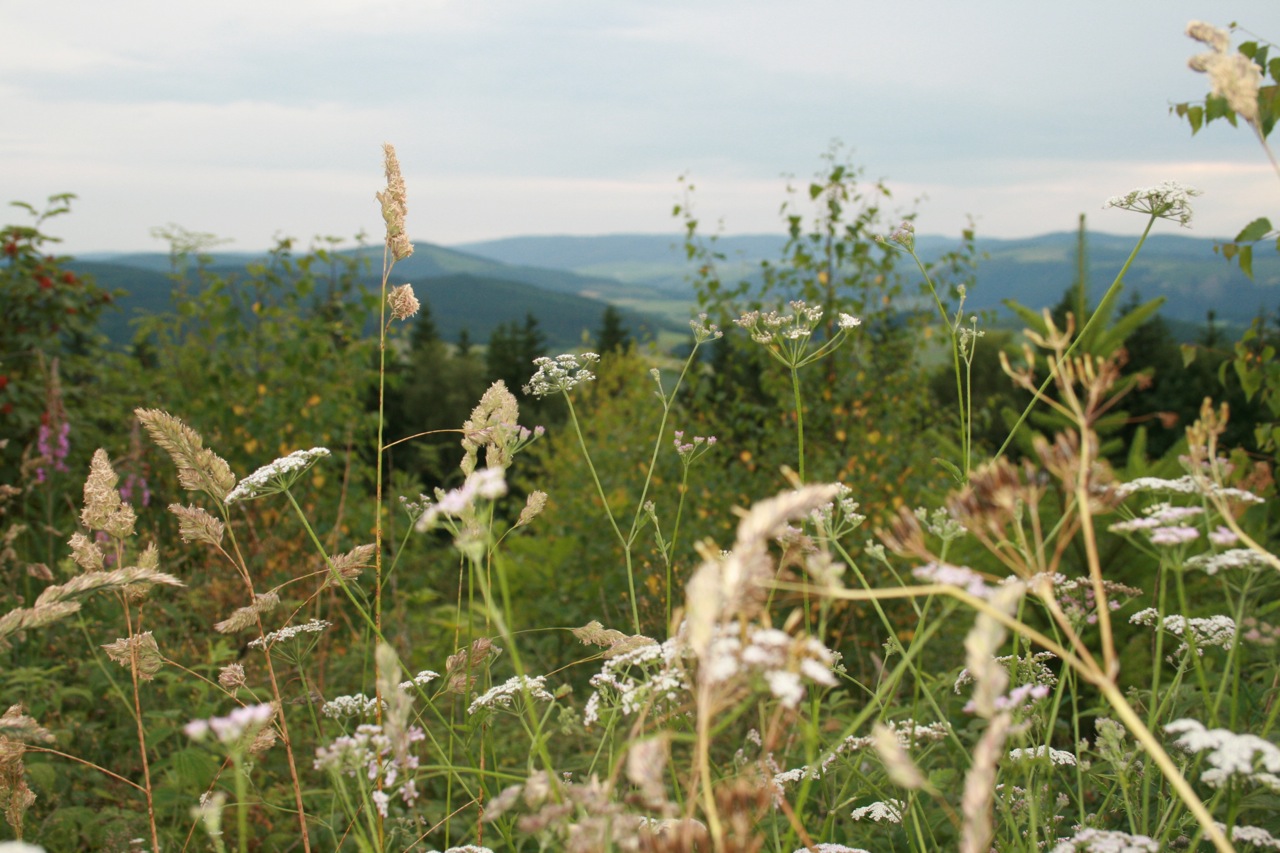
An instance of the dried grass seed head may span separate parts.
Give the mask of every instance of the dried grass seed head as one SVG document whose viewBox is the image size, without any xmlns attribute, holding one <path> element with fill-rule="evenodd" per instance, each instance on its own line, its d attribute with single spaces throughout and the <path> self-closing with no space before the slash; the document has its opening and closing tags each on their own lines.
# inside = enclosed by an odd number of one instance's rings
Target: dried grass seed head
<svg viewBox="0 0 1280 853">
<path fill-rule="evenodd" d="M 205 448 L 199 435 L 179 419 L 161 410 L 140 408 L 135 410 L 136 415 L 154 442 L 169 454 L 177 469 L 180 486 L 191 491 L 203 491 L 219 501 L 224 500 L 236 485 L 236 480 L 227 462 L 212 451 Z"/>
<path fill-rule="evenodd" d="M 406 233 L 407 191 L 394 147 L 389 143 L 384 143 L 383 148 L 385 173 L 387 184 L 385 190 L 377 193 L 376 197 L 380 204 L 386 232 L 386 245 L 395 261 L 404 260 L 413 254 L 413 246 Z"/>
<path fill-rule="evenodd" d="M 88 476 L 84 485 L 84 508 L 81 514 L 81 523 L 90 530 L 100 530 L 117 539 L 123 539 L 133 534 L 136 516 L 131 506 L 123 502 L 116 487 L 119 479 L 111 464 L 106 451 L 100 448 L 93 455 Z"/>
<path fill-rule="evenodd" d="M 152 680 L 164 663 L 164 659 L 152 634 L 149 630 L 126 638 L 121 638 L 111 643 L 102 646 L 110 659 L 130 670 L 136 661 L 138 677 L 143 680 Z"/>
<path fill-rule="evenodd" d="M 407 283 L 396 287 L 388 295 L 387 300 L 393 319 L 403 321 L 417 314 L 421 306 L 414 292 L 411 284 Z"/>
</svg>

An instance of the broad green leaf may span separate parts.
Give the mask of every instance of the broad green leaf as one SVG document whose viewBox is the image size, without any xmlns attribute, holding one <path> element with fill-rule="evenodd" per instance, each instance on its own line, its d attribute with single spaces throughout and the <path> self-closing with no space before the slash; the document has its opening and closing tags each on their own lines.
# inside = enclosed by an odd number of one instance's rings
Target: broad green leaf
<svg viewBox="0 0 1280 853">
<path fill-rule="evenodd" d="M 1126 466 L 1130 475 L 1136 475 L 1147 468 L 1147 430 L 1145 426 L 1140 426 L 1136 429 L 1129 447 Z"/>
<path fill-rule="evenodd" d="M 1041 314 L 1011 299 L 1006 299 L 1001 302 L 1013 312 L 1031 328 L 1038 333 L 1042 335 L 1047 334 L 1047 328 Z"/>
<path fill-rule="evenodd" d="M 1189 366 L 1197 360 L 1199 350 L 1197 346 L 1193 344 L 1181 344 L 1180 347 L 1182 357 L 1182 361 L 1184 368 Z"/>
<path fill-rule="evenodd" d="M 1241 270 L 1251 279 L 1253 279 L 1252 262 L 1252 246 L 1246 245 L 1240 247 L 1238 258 L 1238 262 Z"/>
<path fill-rule="evenodd" d="M 1158 297 L 1142 304 L 1118 319 L 1109 327 L 1099 327 L 1099 332 L 1090 351 L 1098 355 L 1108 355 L 1116 349 L 1139 327 L 1160 309 L 1166 300 L 1166 297 Z"/>
<path fill-rule="evenodd" d="M 1251 243 L 1259 240 L 1273 229 L 1268 217 L 1259 217 L 1243 228 L 1235 238 L 1235 243 Z"/>
</svg>

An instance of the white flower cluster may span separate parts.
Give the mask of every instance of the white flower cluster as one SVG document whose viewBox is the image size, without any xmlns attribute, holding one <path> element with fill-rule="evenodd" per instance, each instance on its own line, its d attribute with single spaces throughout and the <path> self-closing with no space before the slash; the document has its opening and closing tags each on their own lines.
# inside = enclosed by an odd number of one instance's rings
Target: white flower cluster
<svg viewBox="0 0 1280 853">
<path fill-rule="evenodd" d="M 986 600 L 993 592 L 985 577 L 971 568 L 936 562 L 930 563 L 914 568 L 911 573 L 918 579 L 932 583 L 960 588 L 972 596 Z"/>
<path fill-rule="evenodd" d="M 1026 656 L 1008 655 L 995 657 L 994 661 L 1008 670 L 1011 677 L 1031 685 L 1051 687 L 1057 684 L 1057 677 L 1047 662 L 1057 658 L 1052 652 L 1041 651 Z M 973 675 L 967 667 L 960 671 L 954 684 L 954 692 L 959 694 L 962 687 L 974 681 Z M 1014 697 L 1017 688 L 1007 696 Z"/>
<path fill-rule="evenodd" d="M 1104 209 L 1113 207 L 1128 210 L 1174 221 L 1183 226 L 1189 226 L 1193 214 L 1189 199 L 1202 194 L 1199 190 L 1170 181 L 1166 181 L 1156 186 L 1134 189 L 1124 195 L 1112 197 L 1103 205 Z"/>
<path fill-rule="evenodd" d="M 807 778 L 820 779 L 842 755 L 874 747 L 874 735 L 862 736 L 849 736 L 832 751 L 828 753 L 815 765 L 807 765 L 776 773 L 772 781 L 779 794 L 784 786 Z M 920 724 L 911 719 L 886 722 L 883 726 L 893 735 L 904 750 L 916 746 L 941 741 L 950 734 L 951 726 L 943 721 L 926 724 Z"/>
<path fill-rule="evenodd" d="M 424 687 L 432 681 L 440 677 L 439 673 L 429 670 L 422 670 L 410 680 L 402 682 L 398 685 L 400 689 L 407 692 L 411 692 L 416 687 Z"/>
<path fill-rule="evenodd" d="M 1077 760 L 1074 754 L 1066 751 L 1054 749 L 1047 746 L 1039 746 L 1032 748 L 1019 748 L 1011 750 L 1008 756 L 1011 761 L 1035 760 L 1043 757 L 1047 754 L 1051 763 L 1055 765 L 1076 766 Z"/>
<path fill-rule="evenodd" d="M 425 509 L 416 521 L 416 530 L 421 533 L 432 529 L 441 517 L 458 517 L 471 508 L 477 499 L 494 500 L 507 494 L 507 486 L 503 469 L 496 467 L 486 467 L 475 471 L 468 475 L 462 486 L 447 492 L 436 489 L 436 501 L 432 504 L 424 495 Z"/>
<path fill-rule="evenodd" d="M 811 853 L 816 850 L 819 853 L 870 853 L 862 848 L 855 848 L 837 843 L 829 843 L 825 842 L 816 844 L 811 847 L 803 847 L 798 849 L 793 853 Z"/>
<path fill-rule="evenodd" d="M 878 823 L 883 822 L 898 824 L 902 823 L 902 814 L 905 808 L 905 803 L 895 799 L 890 799 L 885 801 L 876 802 L 866 806 L 854 809 L 851 813 L 852 819 L 856 821 L 865 819 L 869 819 Z"/>
<path fill-rule="evenodd" d="M 339 696 L 322 704 L 321 711 L 323 716 L 336 719 L 369 715 L 378 708 L 378 699 L 374 697 L 367 697 L 362 694 Z M 384 710 L 387 706 L 385 701 L 381 703 Z"/>
<path fill-rule="evenodd" d="M 300 625 L 289 626 L 269 633 L 248 643 L 248 647 L 253 649 L 266 648 L 279 642 L 287 641 L 301 634 L 310 633 L 319 633 L 332 625 L 330 621 L 318 619 L 313 619 L 308 622 Z"/>
<path fill-rule="evenodd" d="M 585 352 L 579 355 L 565 354 L 554 357 L 540 357 L 533 360 L 538 369 L 528 384 L 523 387 L 524 393 L 537 397 L 544 397 L 554 393 L 567 392 L 580 383 L 593 380 L 595 375 L 590 368 L 599 361 L 600 355 L 590 352 Z"/>
<path fill-rule="evenodd" d="M 690 321 L 690 326 L 694 335 L 695 343 L 700 344 L 723 337 L 723 333 L 715 323 L 708 323 L 708 313 L 702 312 L 697 315 L 696 319 Z"/>
<path fill-rule="evenodd" d="M 361 724 L 353 735 L 341 736 L 328 745 L 317 748 L 313 768 L 351 776 L 364 775 L 372 782 L 382 776 L 381 797 L 374 796 L 375 808 L 385 818 L 390 797 L 386 792 L 395 789 L 402 774 L 409 774 L 419 766 L 418 757 L 406 752 L 401 756 L 396 754 L 392 740 L 379 725 Z M 415 780 L 409 777 L 397 789 L 404 804 L 412 807 L 418 796 Z M 405 733 L 408 743 L 418 742 L 426 738 L 423 729 L 412 725 Z"/>
<path fill-rule="evenodd" d="M 1202 656 L 1206 647 L 1220 646 L 1228 651 L 1233 647 L 1236 633 L 1236 623 L 1230 616 L 1218 615 L 1207 617 L 1196 617 L 1189 619 L 1179 614 L 1166 616 L 1160 623 L 1163 630 L 1184 640 L 1175 652 L 1175 657 L 1187 651 L 1190 645 L 1185 639 L 1189 631 L 1196 648 L 1197 654 Z M 1134 614 L 1129 618 L 1132 624 L 1155 626 L 1160 615 L 1155 608 L 1148 608 Z"/>
<path fill-rule="evenodd" d="M 1071 839 L 1062 839 L 1052 848 L 1051 853 L 1159 853 L 1159 846 L 1156 841 L 1145 835 L 1132 835 L 1124 832 L 1087 828 L 1079 830 Z"/>
<path fill-rule="evenodd" d="M 1262 555 L 1251 549 L 1231 549 L 1217 554 L 1209 553 L 1200 554 L 1187 559 L 1183 566 L 1188 569 L 1198 569 L 1212 576 L 1222 570 L 1245 569 L 1258 570 L 1268 568 L 1269 564 Z"/>
<path fill-rule="evenodd" d="M 605 660 L 600 672 L 590 678 L 590 683 L 594 690 L 584 709 L 584 725 L 588 727 L 598 720 L 602 703 L 607 696 L 615 699 L 619 712 L 629 716 L 649 706 L 654 714 L 662 714 L 673 710 L 688 697 L 691 687 L 681 658 L 689 650 L 677 636 L 659 644 L 655 642 L 639 645 Z"/>
<path fill-rule="evenodd" d="M 860 503 L 853 498 L 853 489 L 842 483 L 836 483 L 837 493 L 834 500 L 814 510 L 810 516 L 816 526 L 832 539 L 838 539 L 855 529 L 865 521 L 866 517 L 859 513 Z"/>
<path fill-rule="evenodd" d="M 1223 728 L 1207 729 L 1197 720 L 1182 718 L 1164 726 L 1165 733 L 1178 735 L 1174 742 L 1182 749 L 1191 754 L 1207 753 L 1205 759 L 1209 767 L 1201 773 L 1200 780 L 1211 787 L 1219 788 L 1230 782 L 1233 777 L 1259 784 L 1280 793 L 1280 746 L 1250 733 L 1237 734 Z"/>
<path fill-rule="evenodd" d="M 309 450 L 300 450 L 278 459 L 262 467 L 242 480 L 226 497 L 225 503 L 229 504 L 283 492 L 289 488 L 318 460 L 330 455 L 330 451 L 322 447 L 316 447 Z"/>
<path fill-rule="evenodd" d="M 1245 825 L 1236 825 L 1229 828 L 1221 823 L 1217 823 L 1218 828 L 1225 834 L 1229 835 L 1231 840 L 1242 845 L 1246 844 L 1258 848 L 1280 850 L 1280 839 L 1274 836 L 1264 828 Z"/>
<path fill-rule="evenodd" d="M 501 685 L 497 685 L 475 699 L 468 708 L 468 714 L 474 714 L 482 708 L 510 708 L 517 696 L 528 696 L 531 700 L 553 701 L 554 697 L 545 688 L 546 676 L 514 676 Z"/>
<path fill-rule="evenodd" d="M 813 637 L 794 637 L 776 628 L 750 627 L 744 641 L 736 625 L 718 626 L 702 665 L 701 676 L 713 684 L 725 683 L 735 678 L 757 674 L 762 676 L 770 691 L 786 707 L 795 708 L 804 697 L 802 677 L 825 686 L 836 686 L 837 682 L 831 670 L 838 663 L 835 654 Z"/>
<path fill-rule="evenodd" d="M 792 340 L 800 340 L 809 338 L 820 323 L 824 313 L 822 306 L 810 306 L 799 300 L 789 302 L 791 313 L 749 311 L 735 320 L 735 324 L 747 330 L 755 342 L 769 344 L 779 339 Z M 850 328 L 860 322 L 855 318 L 849 317 Z M 842 321 L 841 328 L 846 328 Z"/>
<path fill-rule="evenodd" d="M 1210 481 L 1188 475 L 1173 479 L 1150 477 L 1137 478 L 1131 481 L 1118 485 L 1114 491 L 1122 499 L 1139 492 L 1168 493 L 1214 497 L 1251 503 L 1263 503 L 1264 499 L 1255 494 L 1238 488 L 1224 487 Z"/>
<path fill-rule="evenodd" d="M 182 729 L 192 740 L 204 740 L 210 733 L 222 744 L 233 744 L 250 735 L 254 735 L 271 721 L 274 714 L 274 707 L 270 702 L 256 705 L 235 708 L 227 717 L 216 717 L 191 721 Z"/>
</svg>

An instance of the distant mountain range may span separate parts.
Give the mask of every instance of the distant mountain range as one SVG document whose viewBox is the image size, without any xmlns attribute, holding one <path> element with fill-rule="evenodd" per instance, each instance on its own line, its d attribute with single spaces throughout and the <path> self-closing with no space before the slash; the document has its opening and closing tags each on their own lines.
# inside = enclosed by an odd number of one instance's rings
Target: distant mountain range
<svg viewBox="0 0 1280 853">
<path fill-rule="evenodd" d="M 1273 312 L 1280 308 L 1280 261 L 1274 253 L 1259 251 L 1255 260 L 1253 281 L 1213 251 L 1214 240 L 1174 234 L 1151 235 L 1124 278 L 1125 291 L 1144 300 L 1164 296 L 1163 317 L 1176 323 L 1202 324 L 1211 310 L 1220 321 L 1245 325 L 1260 311 Z M 554 267 L 578 274 L 610 278 L 673 295 L 689 295 L 689 265 L 679 238 L 650 235 L 617 235 L 596 237 L 518 237 L 457 245 L 456 249 L 504 263 Z M 1076 277 L 1076 232 L 1060 232 L 1024 239 L 978 238 L 977 247 L 982 256 L 967 306 L 973 310 L 1002 309 L 1002 300 L 1012 299 L 1035 309 L 1056 304 Z M 727 257 L 720 267 L 721 276 L 734 281 L 754 275 L 761 260 L 778 258 L 786 240 L 774 234 L 720 237 L 714 248 Z M 1135 238 L 1089 231 L 1085 247 L 1091 297 L 1095 302 L 1112 282 L 1137 242 Z M 917 238 L 917 250 L 924 259 L 932 259 L 958 246 L 952 239 L 927 235 Z"/>
<path fill-rule="evenodd" d="M 455 340 L 464 327 L 473 341 L 483 342 L 500 323 L 522 323 L 529 312 L 536 316 L 552 347 L 575 347 L 598 330 L 606 303 L 618 306 L 629 329 L 641 338 L 684 329 L 695 299 L 689 277 L 691 268 L 678 235 L 610 235 L 589 237 L 559 236 L 510 238 L 445 247 L 418 242 L 413 256 L 395 266 L 394 283 L 413 282 L 431 304 L 433 317 L 444 339 Z M 1245 325 L 1260 311 L 1280 310 L 1280 261 L 1264 251 L 1255 259 L 1253 282 L 1214 252 L 1212 239 L 1163 234 L 1150 237 L 1125 278 L 1126 293 L 1145 299 L 1166 297 L 1161 315 L 1184 332 L 1203 324 L 1209 310 L 1227 325 Z M 977 248 L 983 255 L 967 306 L 971 310 L 1002 310 L 1002 300 L 1010 298 L 1036 309 L 1056 304 L 1075 278 L 1077 234 L 1062 232 L 1014 241 L 980 237 Z M 103 286 L 129 292 L 103 327 L 115 341 L 128 341 L 132 317 L 166 308 L 172 286 L 169 255 L 162 253 L 86 255 L 72 264 L 73 269 L 94 275 Z M 725 280 L 736 281 L 758 274 L 760 260 L 778 259 L 786 240 L 776 234 L 720 237 L 714 247 L 727 258 L 718 267 Z M 1092 298 L 1098 300 L 1136 244 L 1135 238 L 1089 232 L 1086 253 Z M 243 276 L 245 266 L 263 256 L 244 253 L 215 253 L 210 270 L 222 276 Z M 933 258 L 956 246 L 946 238 L 921 236 L 916 243 L 922 257 Z M 381 246 L 348 251 L 366 253 L 372 264 L 368 284 L 376 285 L 381 263 Z"/>
</svg>

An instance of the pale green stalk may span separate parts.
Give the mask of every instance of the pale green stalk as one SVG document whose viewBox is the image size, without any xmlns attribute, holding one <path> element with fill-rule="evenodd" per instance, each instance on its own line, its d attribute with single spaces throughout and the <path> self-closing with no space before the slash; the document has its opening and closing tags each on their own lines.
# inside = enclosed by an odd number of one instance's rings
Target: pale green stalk
<svg viewBox="0 0 1280 853">
<path fill-rule="evenodd" d="M 1010 431 L 1003 443 L 993 456 L 993 460 L 1001 457 L 1028 416 L 1049 386 L 1054 382 L 1060 369 L 1098 319 L 1100 312 L 1095 311 L 1074 337 L 1062 356 L 1051 364 L 1049 373 Z M 1141 236 L 1099 304 L 1103 304 L 1121 287 L 1125 274 L 1143 246 L 1156 220 L 1161 217 L 1154 213 L 1149 216 L 1148 222 Z"/>
</svg>

